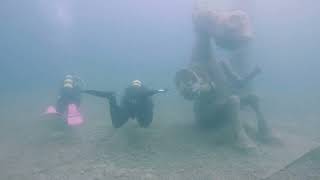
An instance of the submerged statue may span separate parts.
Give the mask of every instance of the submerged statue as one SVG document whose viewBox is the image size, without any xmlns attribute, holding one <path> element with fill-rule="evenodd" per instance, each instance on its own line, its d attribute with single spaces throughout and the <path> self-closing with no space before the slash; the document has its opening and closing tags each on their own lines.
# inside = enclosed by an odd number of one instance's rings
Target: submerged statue
<svg viewBox="0 0 320 180">
<path fill-rule="evenodd" d="M 260 73 L 259 67 L 249 73 L 244 62 L 233 63 L 232 61 L 218 61 L 212 52 L 214 43 L 222 48 L 232 51 L 241 51 L 247 47 L 251 40 L 253 35 L 248 16 L 242 11 L 237 10 L 235 11 L 221 12 L 206 10 L 195 8 L 193 19 L 195 31 L 195 42 L 190 63 L 187 69 L 182 69 L 176 73 L 175 82 L 177 89 L 184 98 L 193 101 L 195 118 L 197 123 L 201 126 L 208 128 L 219 128 L 226 127 L 230 130 L 229 137 L 242 145 L 249 146 L 253 145 L 244 128 L 242 120 L 239 116 L 240 107 L 249 106 L 253 109 L 256 114 L 257 120 L 257 137 L 268 137 L 270 134 L 269 128 L 260 110 L 258 97 L 252 94 L 250 90 L 245 90 L 251 80 Z M 237 61 L 243 61 L 241 56 Z"/>
</svg>

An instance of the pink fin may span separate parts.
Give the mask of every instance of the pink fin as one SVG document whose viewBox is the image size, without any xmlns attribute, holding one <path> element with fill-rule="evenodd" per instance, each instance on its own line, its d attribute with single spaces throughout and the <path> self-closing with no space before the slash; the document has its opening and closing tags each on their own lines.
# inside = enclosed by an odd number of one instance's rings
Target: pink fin
<svg viewBox="0 0 320 180">
<path fill-rule="evenodd" d="M 55 108 L 54 106 L 49 106 L 46 111 L 45 114 L 58 114 L 58 113 Z"/>
<path fill-rule="evenodd" d="M 76 105 L 75 104 L 71 104 L 68 106 L 68 110 L 67 121 L 68 125 L 72 126 L 81 125 L 83 123 L 83 119 L 82 116 L 79 111 Z"/>
</svg>

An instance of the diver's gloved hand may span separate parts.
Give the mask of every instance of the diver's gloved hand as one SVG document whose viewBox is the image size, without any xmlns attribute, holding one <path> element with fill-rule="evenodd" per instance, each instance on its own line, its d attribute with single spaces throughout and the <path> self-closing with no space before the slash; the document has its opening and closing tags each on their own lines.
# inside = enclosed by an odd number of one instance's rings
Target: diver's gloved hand
<svg viewBox="0 0 320 180">
<path fill-rule="evenodd" d="M 241 78 L 239 77 L 235 82 L 236 87 L 241 88 L 242 88 L 255 78 L 260 74 L 262 73 L 262 71 L 260 67 L 256 66 L 252 72 L 251 72 L 245 76 Z"/>
<path fill-rule="evenodd" d="M 167 89 L 160 89 L 156 90 L 152 89 L 154 90 L 150 90 L 145 93 L 144 96 L 148 96 L 147 97 L 155 95 L 160 93 L 164 93 L 168 91 Z"/>
<path fill-rule="evenodd" d="M 158 89 L 157 92 L 160 93 L 165 93 L 169 90 L 167 89 Z"/>
</svg>

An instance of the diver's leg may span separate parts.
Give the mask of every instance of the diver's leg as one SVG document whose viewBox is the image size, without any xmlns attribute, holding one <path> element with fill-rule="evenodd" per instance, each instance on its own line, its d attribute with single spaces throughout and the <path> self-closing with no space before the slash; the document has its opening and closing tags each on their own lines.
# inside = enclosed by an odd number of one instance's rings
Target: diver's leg
<svg viewBox="0 0 320 180">
<path fill-rule="evenodd" d="M 153 106 L 152 104 L 150 105 L 146 108 L 144 112 L 139 113 L 137 116 L 137 120 L 140 126 L 141 127 L 145 128 L 149 127 L 152 122 L 153 118 Z"/>
<path fill-rule="evenodd" d="M 235 137 L 236 138 L 240 136 L 240 134 L 243 134 L 242 125 L 241 121 L 239 119 L 240 101 L 238 97 L 236 96 L 233 96 L 229 97 L 226 103 L 225 109 L 226 107 L 227 118 L 231 123 L 232 129 L 234 133 Z"/>
<path fill-rule="evenodd" d="M 251 147 L 249 146 L 254 146 L 254 145 L 247 135 L 244 129 L 241 119 L 239 118 L 240 106 L 240 98 L 237 96 L 230 96 L 227 101 L 225 105 L 227 118 L 231 124 L 232 131 L 234 135 L 235 140 L 242 146 Z"/>
<path fill-rule="evenodd" d="M 258 96 L 251 94 L 247 96 L 243 99 L 243 102 L 252 108 L 256 115 L 257 121 L 257 123 L 258 133 L 260 137 L 266 137 L 270 135 L 271 134 L 270 129 L 261 110 Z"/>
<path fill-rule="evenodd" d="M 81 94 L 77 94 L 75 97 L 75 101 L 74 99 L 75 102 L 74 102 L 77 107 L 79 108 L 81 103 Z"/>
<path fill-rule="evenodd" d="M 195 100 L 193 105 L 194 117 L 196 121 L 196 125 L 203 129 L 210 129 L 214 127 L 217 127 L 216 121 L 218 117 L 217 116 L 217 112 L 220 110 L 217 110 L 217 109 L 219 105 L 214 104 L 209 101 L 197 99 L 198 100 Z"/>
<path fill-rule="evenodd" d="M 66 106 L 68 106 L 67 101 L 65 98 L 61 97 L 57 100 L 56 107 L 56 109 L 58 113 L 63 114 L 66 112 L 68 107 Z"/>
<path fill-rule="evenodd" d="M 116 97 L 115 96 L 111 96 L 107 99 L 109 99 L 110 112 L 111 116 L 112 124 L 114 128 L 119 128 L 125 124 L 129 119 L 129 115 L 128 111 L 124 108 L 119 106 L 116 101 Z"/>
<path fill-rule="evenodd" d="M 71 97 L 70 98 L 68 105 L 71 104 L 75 104 L 77 108 L 79 108 L 81 103 L 81 96 L 79 95 L 74 95 Z"/>
</svg>

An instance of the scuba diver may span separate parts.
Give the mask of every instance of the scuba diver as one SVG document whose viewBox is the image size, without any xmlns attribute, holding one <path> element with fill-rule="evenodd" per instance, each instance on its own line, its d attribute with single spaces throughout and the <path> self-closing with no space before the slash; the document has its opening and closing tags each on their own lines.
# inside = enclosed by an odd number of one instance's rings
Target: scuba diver
<svg viewBox="0 0 320 180">
<path fill-rule="evenodd" d="M 114 128 L 119 128 L 125 124 L 130 118 L 138 121 L 139 126 L 145 128 L 149 127 L 153 119 L 153 113 L 154 105 L 152 100 L 152 96 L 156 94 L 161 93 L 167 92 L 167 89 L 152 90 L 144 86 L 140 80 L 134 80 L 129 87 L 126 88 L 124 96 L 122 97 L 120 105 L 117 104 L 116 96 L 114 92 L 108 92 L 92 90 L 86 90 L 81 92 L 98 97 L 107 98 L 109 102 L 112 124 Z"/>
<path fill-rule="evenodd" d="M 55 106 L 49 106 L 44 114 L 54 118 L 59 117 L 63 118 L 68 126 L 74 126 L 81 125 L 84 121 L 79 109 L 81 98 L 81 90 L 83 85 L 84 85 L 83 81 L 79 78 L 75 76 L 70 75 L 66 75 L 64 79 L 62 87 L 61 87 L 59 95 Z M 61 127 L 61 124 L 59 124 L 58 127 Z M 55 121 L 53 122 L 57 122 L 59 121 Z"/>
<path fill-rule="evenodd" d="M 67 111 L 69 105 L 71 104 L 75 104 L 77 108 L 80 106 L 81 98 L 81 88 L 83 84 L 83 81 L 79 78 L 75 76 L 70 75 L 66 75 L 64 79 L 62 89 L 61 87 L 60 91 L 56 105 L 56 111 L 61 114 L 65 114 Z"/>
</svg>

